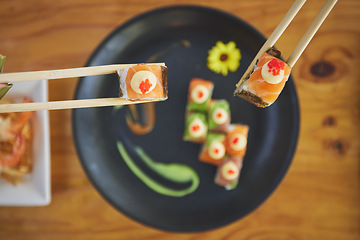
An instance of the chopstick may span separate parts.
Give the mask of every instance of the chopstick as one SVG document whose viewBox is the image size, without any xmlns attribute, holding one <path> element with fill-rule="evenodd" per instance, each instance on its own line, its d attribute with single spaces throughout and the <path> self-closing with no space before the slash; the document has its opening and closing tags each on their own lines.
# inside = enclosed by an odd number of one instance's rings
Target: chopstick
<svg viewBox="0 0 360 240">
<path fill-rule="evenodd" d="M 267 40 L 263 45 L 245 72 L 239 82 L 236 86 L 239 87 L 243 79 L 247 77 L 250 74 L 254 67 L 257 61 L 265 51 L 266 51 L 270 48 L 275 45 L 276 42 L 280 37 L 298 12 L 302 7 L 306 1 L 307 0 L 296 0 L 288 11 L 283 18 L 279 24 L 275 29 Z"/>
<path fill-rule="evenodd" d="M 91 99 L 71 100 L 47 102 L 20 103 L 8 104 L 0 104 L 0 113 L 29 111 L 48 110 L 67 109 L 91 107 L 113 106 L 120 105 L 126 105 L 151 102 L 161 101 L 166 99 L 144 100 L 134 101 L 117 98 L 99 98 L 97 99 Z M 28 72 L 6 73 L 0 74 L 0 83 L 11 82 L 11 83 L 25 81 L 31 81 L 49 79 L 58 79 L 78 77 L 98 75 L 117 73 L 117 69 L 133 66 L 135 64 L 116 64 L 112 65 L 108 65 L 88 67 L 65 69 L 56 70 L 38 71 Z M 165 66 L 165 63 L 151 63 L 150 65 L 154 65 Z"/>
<path fill-rule="evenodd" d="M 4 104 L 0 104 L 0 113 L 17 112 L 31 111 L 48 110 L 71 109 L 77 108 L 109 106 L 126 105 L 153 102 L 165 100 L 164 99 L 133 101 L 117 98 L 99 98 L 97 99 L 92 99 L 70 100 L 60 101 L 44 102 L 24 103 Z"/>
<path fill-rule="evenodd" d="M 276 42 L 301 8 L 307 0 L 296 0 L 286 14 L 279 24 L 261 48 L 249 66 L 236 86 L 239 87 L 244 79 L 247 78 L 253 69 L 257 61 L 265 51 L 274 46 Z M 330 12 L 334 5 L 336 4 L 337 0 L 327 0 L 304 35 L 288 59 L 287 62 L 290 67 L 293 67 L 296 62 L 306 47 L 327 16 Z"/>
<path fill-rule="evenodd" d="M 327 0 L 315 18 L 310 26 L 305 33 L 302 38 L 289 57 L 287 61 L 287 64 L 291 67 L 293 67 L 307 46 L 319 28 L 330 12 L 334 6 L 336 4 L 337 0 Z"/>
<path fill-rule="evenodd" d="M 97 75 L 102 75 L 116 73 L 116 69 L 128 67 L 135 65 L 133 64 L 114 64 L 112 65 L 107 65 L 87 67 L 75 68 L 55 70 L 38 71 L 24 72 L 8 73 L 4 73 L 0 74 L 0 83 L 5 83 L 12 82 L 10 83 L 18 82 L 40 80 L 60 79 L 67 78 L 72 78 Z M 156 65 L 165 66 L 165 63 L 151 63 L 147 65 Z"/>
</svg>

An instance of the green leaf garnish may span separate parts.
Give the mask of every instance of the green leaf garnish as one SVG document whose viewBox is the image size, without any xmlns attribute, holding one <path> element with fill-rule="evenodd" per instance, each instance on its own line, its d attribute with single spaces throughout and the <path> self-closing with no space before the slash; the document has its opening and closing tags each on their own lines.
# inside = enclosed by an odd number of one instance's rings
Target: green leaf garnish
<svg viewBox="0 0 360 240">
<path fill-rule="evenodd" d="M 9 90 L 13 85 L 14 84 L 9 84 L 9 85 L 2 88 L 0 88 L 0 101 L 3 97 Z"/>
<path fill-rule="evenodd" d="M 7 56 L 0 56 L 0 73 L 1 73 L 3 68 L 6 57 Z"/>
</svg>

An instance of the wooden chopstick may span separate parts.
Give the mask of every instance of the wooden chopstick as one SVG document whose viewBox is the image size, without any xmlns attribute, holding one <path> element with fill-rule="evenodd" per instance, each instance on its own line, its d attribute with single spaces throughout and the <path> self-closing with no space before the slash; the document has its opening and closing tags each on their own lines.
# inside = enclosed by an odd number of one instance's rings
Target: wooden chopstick
<svg viewBox="0 0 360 240">
<path fill-rule="evenodd" d="M 307 0 L 296 0 L 279 24 L 268 39 L 261 48 L 258 53 L 253 60 L 240 80 L 236 85 L 236 87 L 239 87 L 244 79 L 248 77 L 253 69 L 257 61 L 265 51 L 274 46 L 276 42 L 301 8 L 306 1 Z M 292 68 L 310 41 L 334 6 L 338 0 L 327 0 L 318 14 L 315 18 L 313 22 L 305 33 L 300 41 L 292 53 L 287 60 L 287 64 Z"/>
<path fill-rule="evenodd" d="M 287 64 L 291 67 L 293 67 L 307 46 L 319 28 L 330 12 L 334 6 L 336 4 L 337 0 L 327 0 L 319 12 L 310 26 L 305 33 L 302 38 L 289 57 L 287 61 Z"/>
<path fill-rule="evenodd" d="M 279 24 L 261 48 L 243 75 L 239 82 L 236 86 L 238 87 L 240 86 L 242 81 L 250 74 L 254 67 L 257 61 L 265 51 L 266 51 L 270 48 L 275 45 L 276 42 L 280 37 L 293 19 L 304 4 L 307 0 L 296 0 L 288 11 L 283 18 Z"/>
<path fill-rule="evenodd" d="M 134 101 L 126 100 L 118 98 L 99 98 L 97 99 L 92 99 L 70 100 L 60 101 L 44 102 L 24 103 L 4 104 L 0 104 L 0 113 L 15 112 L 33 111 L 46 110 L 71 109 L 77 108 L 96 107 L 126 105 L 153 102 L 165 100 L 165 99 L 148 100 Z"/>
<path fill-rule="evenodd" d="M 87 67 L 75 68 L 55 70 L 37 71 L 24 72 L 8 73 L 4 73 L 0 74 L 0 83 L 10 83 L 26 81 L 41 80 L 59 79 L 80 77 L 98 75 L 102 75 L 116 73 L 116 69 L 128 67 L 135 64 L 114 64 L 112 65 L 107 65 Z M 150 63 L 146 65 L 156 65 L 165 66 L 165 63 Z"/>
<path fill-rule="evenodd" d="M 91 107 L 113 106 L 120 105 L 126 105 L 151 102 L 162 101 L 167 99 L 143 100 L 133 101 L 117 98 L 100 98 L 96 99 L 91 99 L 71 100 L 47 102 L 20 103 L 8 104 L 0 104 L 0 113 L 46 110 L 69 109 Z M 78 77 L 108 74 L 117 73 L 117 69 L 133 66 L 135 64 L 115 64 L 113 65 L 108 65 L 88 67 L 65 69 L 56 70 L 38 71 L 28 72 L 6 73 L 0 74 L 0 83 L 6 82 L 12 82 L 10 83 L 25 81 L 29 81 L 51 79 L 58 79 Z M 165 66 L 165 63 L 150 63 L 146 65 L 154 65 Z"/>
</svg>

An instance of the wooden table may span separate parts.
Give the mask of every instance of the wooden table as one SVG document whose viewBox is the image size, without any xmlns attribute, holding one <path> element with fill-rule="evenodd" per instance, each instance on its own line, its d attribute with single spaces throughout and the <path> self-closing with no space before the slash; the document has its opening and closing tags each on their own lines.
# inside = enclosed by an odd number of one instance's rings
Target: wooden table
<svg viewBox="0 0 360 240">
<path fill-rule="evenodd" d="M 167 239 L 176 240 L 246 239 L 253 240 L 274 239 L 278 240 L 287 239 L 305 240 L 312 239 L 360 239 L 360 140 L 359 136 L 360 83 L 360 0 L 341 0 L 337 4 L 294 68 L 293 73 L 299 97 L 301 113 L 300 136 L 296 153 L 288 173 L 278 188 L 265 203 L 244 218 L 225 227 L 201 233 L 181 234 L 160 231 L 140 224 L 118 212 L 103 199 L 90 183 L 81 166 L 73 142 L 70 110 L 50 111 L 51 139 L 51 172 L 52 203 L 45 207 L 0 207 L 0 239 Z M 24 1 L 16 0 L 1 0 L 0 5 L 0 52 L 8 56 L 5 71 L 10 72 L 67 68 L 84 66 L 96 46 L 116 27 L 136 15 L 155 8 L 175 4 L 184 4 L 192 2 L 181 0 L 140 0 L 136 1 L 112 0 L 47 1 L 43 0 Z M 197 4 L 221 9 L 244 19 L 268 37 L 291 5 L 292 1 L 280 0 L 225 0 L 221 1 L 199 0 Z M 285 58 L 289 55 L 325 1 L 309 0 L 277 44 L 278 49 L 282 49 Z M 77 79 L 48 82 L 50 100 L 73 99 Z M 333 71 L 321 71 L 329 64 Z M 321 68 L 314 67 L 320 63 Z"/>
</svg>

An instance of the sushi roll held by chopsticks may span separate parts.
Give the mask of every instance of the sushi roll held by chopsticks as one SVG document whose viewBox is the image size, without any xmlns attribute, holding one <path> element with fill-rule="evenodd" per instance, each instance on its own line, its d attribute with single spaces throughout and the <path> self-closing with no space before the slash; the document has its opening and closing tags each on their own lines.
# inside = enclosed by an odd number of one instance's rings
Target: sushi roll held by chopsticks
<svg viewBox="0 0 360 240">
<path fill-rule="evenodd" d="M 83 108 L 92 107 L 119 106 L 137 104 L 141 103 L 162 101 L 168 99 L 167 76 L 167 68 L 164 63 L 152 63 L 146 64 L 143 63 L 139 64 L 116 64 L 84 67 L 52 70 L 23 72 L 5 73 L 0 74 L 0 98 L 7 92 L 12 85 L 8 82 L 14 83 L 16 82 L 59 79 L 93 76 L 111 74 L 117 73 L 120 81 L 120 87 L 119 96 L 115 97 L 111 97 L 88 99 L 82 99 L 58 101 L 3 104 L 0 107 L 0 113 L 17 112 L 47 110 Z M 4 57 L 0 55 L 0 72 Z"/>
<path fill-rule="evenodd" d="M 151 100 L 158 99 L 163 100 L 167 99 L 168 95 L 167 80 L 167 66 L 151 65 L 142 63 L 130 67 L 119 69 L 117 70 L 119 78 L 120 84 L 120 88 L 119 97 L 123 99 L 130 100 Z"/>
<path fill-rule="evenodd" d="M 254 104 L 259 107 L 265 107 L 269 106 L 274 103 L 283 89 L 287 80 L 288 80 L 291 71 L 291 67 L 286 63 L 280 59 L 280 52 L 272 48 L 271 48 L 261 56 L 250 75 L 242 80 L 237 86 L 234 95 L 238 96 Z"/>
<path fill-rule="evenodd" d="M 259 51 L 240 80 L 236 85 L 236 89 L 234 95 L 242 98 L 254 104 L 259 107 L 267 107 L 274 103 L 283 89 L 286 82 L 290 74 L 291 69 L 297 61 L 321 25 L 338 0 L 327 0 L 289 57 L 286 62 L 282 61 L 280 58 L 280 52 L 272 48 L 276 42 L 304 4 L 306 0 L 295 0 L 295 1 L 289 10 Z"/>
</svg>

